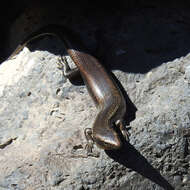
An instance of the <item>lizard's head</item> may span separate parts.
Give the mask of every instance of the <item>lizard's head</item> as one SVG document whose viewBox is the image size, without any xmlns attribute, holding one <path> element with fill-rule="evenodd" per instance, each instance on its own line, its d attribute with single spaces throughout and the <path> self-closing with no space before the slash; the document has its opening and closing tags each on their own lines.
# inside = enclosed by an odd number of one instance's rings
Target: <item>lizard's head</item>
<svg viewBox="0 0 190 190">
<path fill-rule="evenodd" d="M 95 142 L 98 147 L 104 149 L 104 150 L 108 150 L 119 149 L 122 145 L 122 144 L 119 138 L 117 133 L 113 130 L 110 130 L 105 133 L 103 134 L 98 133 L 100 134 L 95 133 L 97 134 L 93 137 L 93 138 Z"/>
</svg>

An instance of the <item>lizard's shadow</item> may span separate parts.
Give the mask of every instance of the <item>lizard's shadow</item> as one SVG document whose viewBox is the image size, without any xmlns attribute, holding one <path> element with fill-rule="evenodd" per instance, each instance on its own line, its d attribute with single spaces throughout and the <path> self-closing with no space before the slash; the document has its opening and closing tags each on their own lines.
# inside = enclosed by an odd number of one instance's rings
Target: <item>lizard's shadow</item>
<svg viewBox="0 0 190 190">
<path fill-rule="evenodd" d="M 121 91 L 125 99 L 126 103 L 126 112 L 124 118 L 125 125 L 129 126 L 131 121 L 133 121 L 136 117 L 136 113 L 137 109 L 136 107 L 130 99 L 126 91 L 123 87 L 120 82 L 117 78 L 112 72 L 108 71 L 108 72 L 114 80 Z"/>
<path fill-rule="evenodd" d="M 119 163 L 128 168 L 129 168 L 154 182 L 155 183 L 168 190 L 173 190 L 174 188 L 169 184 L 167 180 L 163 178 L 159 172 L 150 164 L 144 156 L 143 156 L 127 141 L 123 137 L 118 129 L 116 129 L 122 141 L 123 145 L 121 149 L 113 151 L 105 151 L 107 155 L 115 161 Z M 127 111 L 125 117 L 125 121 L 128 126 L 132 120 L 133 121 L 136 118 L 135 114 L 137 110 L 136 106 L 134 105 L 128 96 L 127 93 L 123 87 L 120 82 L 115 76 L 114 74 L 110 72 L 110 74 L 117 84 L 121 90 L 124 96 L 126 101 Z"/>
<path fill-rule="evenodd" d="M 123 144 L 123 145 L 121 149 L 112 151 L 105 151 L 107 155 L 115 161 L 122 165 L 135 171 L 145 177 L 149 179 L 153 182 L 159 185 L 165 189 L 168 190 L 174 190 L 174 189 L 170 183 L 150 164 L 145 157 L 140 154 L 131 144 L 123 139 L 121 135 L 120 134 Z M 127 187 L 127 183 L 126 181 L 126 185 Z"/>
</svg>

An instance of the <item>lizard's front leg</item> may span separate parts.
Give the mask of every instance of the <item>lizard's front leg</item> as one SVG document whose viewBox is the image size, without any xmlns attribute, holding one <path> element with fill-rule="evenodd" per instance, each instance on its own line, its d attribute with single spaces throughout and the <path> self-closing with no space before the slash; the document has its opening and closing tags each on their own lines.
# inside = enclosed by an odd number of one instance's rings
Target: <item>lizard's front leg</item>
<svg viewBox="0 0 190 190">
<path fill-rule="evenodd" d="M 63 76 L 64 76 L 70 80 L 74 79 L 75 77 L 80 76 L 80 72 L 78 68 L 77 67 L 73 69 L 71 69 L 65 56 L 64 57 L 60 56 L 58 59 L 58 69 L 59 69 L 63 72 Z M 94 143 L 92 135 L 92 129 L 90 128 L 86 128 L 84 131 L 85 137 L 87 141 L 87 143 L 85 147 L 85 148 L 87 152 L 87 157 L 90 156 L 95 157 L 99 157 L 99 153 L 95 153 L 92 151 Z M 84 155 L 80 156 L 82 155 L 75 155 L 75 157 L 85 157 Z"/>
<path fill-rule="evenodd" d="M 59 55 L 57 66 L 58 64 L 58 69 L 62 70 L 63 74 L 63 76 L 64 76 L 70 80 L 71 80 L 76 77 L 79 76 L 80 76 L 80 72 L 78 68 L 77 67 L 72 69 L 71 69 L 65 56 L 64 57 L 60 56 Z"/>
</svg>

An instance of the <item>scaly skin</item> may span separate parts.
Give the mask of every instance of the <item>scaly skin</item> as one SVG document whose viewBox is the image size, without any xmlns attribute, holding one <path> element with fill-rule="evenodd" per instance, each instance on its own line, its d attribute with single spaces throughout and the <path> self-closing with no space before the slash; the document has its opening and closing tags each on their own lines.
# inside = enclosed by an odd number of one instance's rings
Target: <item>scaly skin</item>
<svg viewBox="0 0 190 190">
<path fill-rule="evenodd" d="M 121 124 L 126 110 L 126 105 L 125 100 L 121 92 L 112 78 L 108 74 L 98 60 L 92 56 L 83 52 L 78 51 L 74 49 L 68 49 L 68 53 L 71 57 L 74 62 L 77 66 L 86 85 L 89 93 L 93 99 L 98 109 L 99 110 L 92 128 L 92 138 L 97 145 L 99 147 L 106 150 L 117 149 L 121 147 L 121 142 L 118 136 L 113 127 L 113 124 L 117 124 L 119 121 Z"/>
<path fill-rule="evenodd" d="M 9 58 L 10 59 L 20 51 L 29 43 L 34 40 L 46 35 L 51 35 L 57 37 L 62 40 L 65 46 L 67 52 L 73 61 L 76 65 L 93 100 L 98 110 L 98 112 L 91 131 L 90 138 L 95 142 L 97 146 L 105 150 L 118 149 L 120 148 L 122 144 L 118 135 L 114 129 L 115 126 L 119 126 L 122 133 L 125 137 L 126 135 L 123 124 L 123 118 L 126 111 L 126 105 L 125 100 L 119 88 L 114 81 L 111 76 L 107 73 L 103 67 L 96 58 L 89 54 L 82 48 L 80 43 L 78 39 L 74 36 L 66 29 L 61 26 L 53 25 L 42 28 L 36 32 L 31 35 L 20 44 Z M 76 74 L 77 70 L 72 71 L 66 63 L 65 67 L 68 69 L 64 71 L 66 76 L 71 78 L 74 71 Z M 92 149 L 91 145 L 89 145 L 89 149 Z"/>
</svg>

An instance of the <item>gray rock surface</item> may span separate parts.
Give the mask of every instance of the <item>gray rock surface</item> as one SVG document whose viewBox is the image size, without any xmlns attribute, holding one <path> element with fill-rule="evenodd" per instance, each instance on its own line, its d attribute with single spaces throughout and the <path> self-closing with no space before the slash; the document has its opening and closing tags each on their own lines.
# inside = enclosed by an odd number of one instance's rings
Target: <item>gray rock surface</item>
<svg viewBox="0 0 190 190">
<path fill-rule="evenodd" d="M 58 56 L 63 47 L 59 40 L 47 38 L 35 43 L 32 51 L 26 48 L 12 60 L 6 61 L 0 65 L 0 190 L 41 190 L 45 189 L 60 190 L 85 190 L 89 189 L 98 190 L 119 189 L 123 190 L 134 189 L 172 189 L 171 185 L 177 189 L 190 189 L 190 147 L 189 143 L 190 131 L 190 61 L 188 31 L 183 25 L 175 25 L 175 14 L 167 15 L 176 11 L 175 9 L 162 9 L 163 13 L 158 16 L 160 9 L 153 8 L 141 9 L 126 16 L 124 12 L 118 13 L 114 17 L 122 19 L 122 30 L 117 34 L 115 26 L 109 16 L 104 18 L 102 22 L 110 19 L 108 30 L 103 37 L 109 41 L 115 40 L 106 51 L 99 48 L 99 53 L 104 55 L 102 60 L 106 61 L 106 68 L 111 68 L 115 76 L 122 86 L 126 94 L 128 108 L 126 118 L 131 140 L 125 143 L 121 150 L 115 151 L 103 151 L 94 146 L 94 152 L 99 153 L 99 157 L 81 157 L 86 154 L 84 149 L 86 141 L 83 132 L 84 128 L 92 126 L 96 113 L 96 109 L 84 85 L 74 85 L 63 77 L 62 71 L 57 68 Z M 93 47 L 95 43 L 91 37 L 87 36 L 93 42 L 86 45 Z M 100 46 L 106 47 L 105 41 L 100 39 Z M 41 51 L 48 46 L 52 51 Z M 98 39 L 102 38 L 101 32 L 96 34 Z M 142 26 L 144 30 L 137 35 Z M 94 31 L 92 22 L 90 28 Z M 136 19 L 140 24 L 136 26 Z M 156 30 L 158 39 L 154 34 Z M 163 26 L 160 30 L 158 26 Z"/>
</svg>

